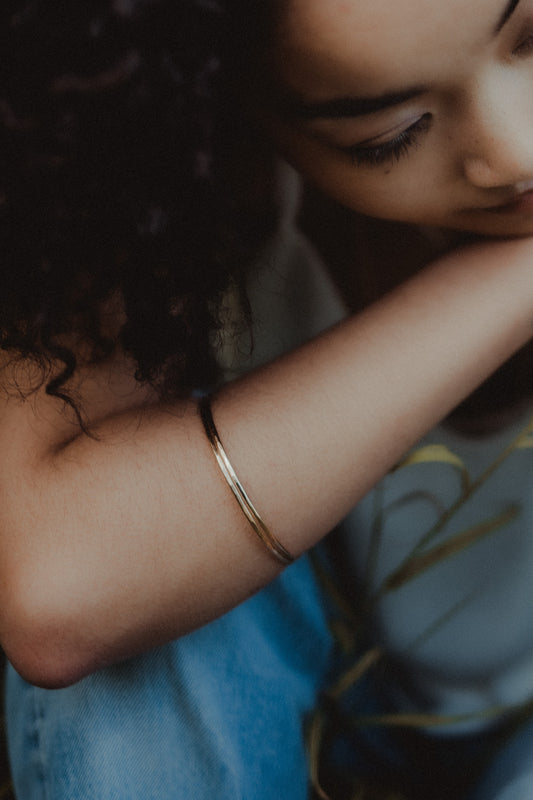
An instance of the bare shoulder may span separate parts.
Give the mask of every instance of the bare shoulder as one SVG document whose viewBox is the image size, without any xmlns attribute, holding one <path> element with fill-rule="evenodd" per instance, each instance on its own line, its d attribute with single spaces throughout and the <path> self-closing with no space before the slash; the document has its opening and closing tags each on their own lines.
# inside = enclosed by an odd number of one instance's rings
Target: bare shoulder
<svg viewBox="0 0 533 800">
<path fill-rule="evenodd" d="M 79 435 L 81 431 L 78 417 L 73 408 L 63 400 L 47 393 L 48 376 L 31 360 L 22 359 L 0 351 L 0 466 L 8 461 L 12 464 L 37 458 L 61 446 Z M 88 430 L 106 419 L 122 412 L 133 411 L 153 403 L 155 399 L 153 389 L 141 386 L 134 378 L 134 368 L 129 359 L 122 354 L 117 354 L 105 362 L 80 368 L 65 387 Z"/>
</svg>

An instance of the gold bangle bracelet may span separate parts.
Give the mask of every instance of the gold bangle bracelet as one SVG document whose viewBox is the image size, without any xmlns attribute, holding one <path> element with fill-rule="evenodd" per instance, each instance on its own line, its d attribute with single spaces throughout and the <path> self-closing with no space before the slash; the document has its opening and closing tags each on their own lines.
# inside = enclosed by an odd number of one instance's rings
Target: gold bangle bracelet
<svg viewBox="0 0 533 800">
<path fill-rule="evenodd" d="M 246 518 L 259 538 L 271 554 L 279 561 L 285 565 L 291 564 L 295 559 L 290 553 L 277 539 L 270 531 L 255 508 L 238 478 L 221 443 L 212 415 L 210 397 L 206 396 L 200 400 L 199 409 L 204 429 L 220 469 L 224 476 Z"/>
</svg>

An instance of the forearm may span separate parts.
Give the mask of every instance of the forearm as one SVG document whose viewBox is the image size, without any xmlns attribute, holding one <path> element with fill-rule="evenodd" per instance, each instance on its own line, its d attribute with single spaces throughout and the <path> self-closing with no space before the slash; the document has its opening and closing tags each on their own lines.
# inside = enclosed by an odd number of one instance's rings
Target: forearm
<svg viewBox="0 0 533 800">
<path fill-rule="evenodd" d="M 124 417 L 109 419 L 96 428 L 98 441 L 81 435 L 62 447 L 45 446 L 16 480 L 5 466 L 1 480 L 9 498 L 0 515 L 6 551 L 4 582 L 9 594 L 2 615 L 2 634 L 8 651 L 33 680 L 55 684 L 183 634 L 231 608 L 272 579 L 280 568 L 250 530 L 217 467 L 193 403 L 133 412 L 130 429 Z M 347 321 L 289 355 L 223 389 L 213 401 L 213 412 L 222 440 L 240 478 L 271 530 L 297 556 L 321 539 L 416 440 L 532 336 L 533 328 L 533 240 L 486 244 L 442 260 L 363 313 Z M 30 650 L 41 654 L 52 640 L 70 667 L 53 666 L 34 676 Z"/>
</svg>

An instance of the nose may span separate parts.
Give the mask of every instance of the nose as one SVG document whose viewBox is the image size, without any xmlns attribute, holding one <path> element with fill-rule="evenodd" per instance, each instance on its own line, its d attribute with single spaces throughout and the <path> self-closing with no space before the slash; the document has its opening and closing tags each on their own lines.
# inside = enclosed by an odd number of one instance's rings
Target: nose
<svg viewBox="0 0 533 800">
<path fill-rule="evenodd" d="M 478 156 L 468 157 L 465 161 L 464 169 L 467 180 L 476 188 L 489 189 L 512 186 L 523 179 L 521 171 L 519 169 L 519 164 L 513 163 L 509 158 L 505 158 L 506 163 L 502 163 L 501 152 L 499 152 L 497 158 L 491 157 Z"/>
<path fill-rule="evenodd" d="M 470 117 L 467 131 L 469 132 L 463 160 L 463 171 L 468 182 L 478 188 L 487 189 L 512 186 L 533 177 L 533 102 L 524 102 L 528 96 L 532 97 L 531 87 L 528 83 L 528 94 L 517 96 L 517 87 L 516 83 L 512 87 L 500 85 L 499 91 L 493 91 L 490 96 L 485 95 L 482 101 L 478 99 L 478 107 Z"/>
<path fill-rule="evenodd" d="M 467 156 L 464 161 L 464 173 L 469 183 L 477 188 L 489 189 L 513 186 L 533 177 L 533 159 L 530 160 L 530 167 L 529 171 L 524 160 L 516 157 L 516 153 L 510 151 L 506 142 L 494 142 L 489 149 L 485 145 L 483 154 Z"/>
</svg>

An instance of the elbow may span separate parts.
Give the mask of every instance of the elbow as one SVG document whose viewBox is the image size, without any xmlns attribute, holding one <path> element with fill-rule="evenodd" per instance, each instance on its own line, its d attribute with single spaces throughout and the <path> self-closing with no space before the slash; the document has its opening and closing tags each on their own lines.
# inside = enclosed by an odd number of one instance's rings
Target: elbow
<svg viewBox="0 0 533 800">
<path fill-rule="evenodd" d="M 56 689 L 71 685 L 97 669 L 96 660 L 83 640 L 83 626 L 72 607 L 59 601 L 59 597 L 50 589 L 51 583 L 35 592 L 35 583 L 31 591 L 19 591 L 12 589 L 8 592 L 0 620 L 0 639 L 3 650 L 14 668 L 26 681 L 41 688 Z"/>
<path fill-rule="evenodd" d="M 34 621 L 30 624 L 17 623 L 17 629 L 10 632 L 3 638 L 2 645 L 5 654 L 16 671 L 29 683 L 44 689 L 58 689 L 67 687 L 77 682 L 94 670 L 90 665 L 73 646 L 68 644 L 68 638 L 61 630 L 61 626 L 56 622 L 51 626 Z"/>
<path fill-rule="evenodd" d="M 83 667 L 75 662 L 70 654 L 66 655 L 49 646 L 41 647 L 34 641 L 18 642 L 8 642 L 4 647 L 4 651 L 11 664 L 21 677 L 29 683 L 44 689 L 61 689 L 76 683 L 88 673 Z"/>
</svg>

